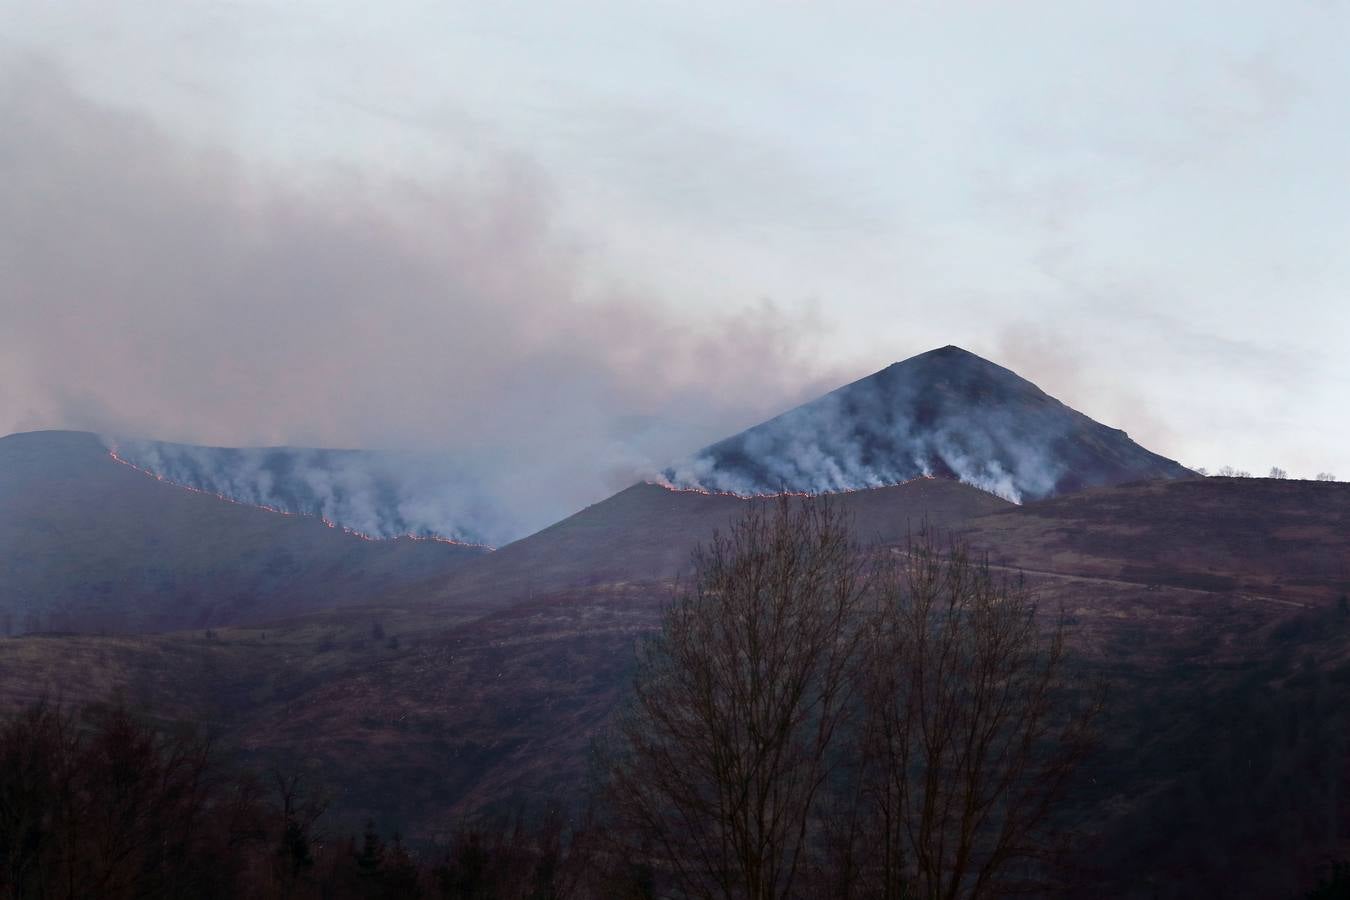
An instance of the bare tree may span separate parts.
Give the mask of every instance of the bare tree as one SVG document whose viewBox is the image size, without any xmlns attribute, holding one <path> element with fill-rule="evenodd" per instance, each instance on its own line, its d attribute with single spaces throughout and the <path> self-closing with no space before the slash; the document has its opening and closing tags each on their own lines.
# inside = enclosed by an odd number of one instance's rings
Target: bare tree
<svg viewBox="0 0 1350 900">
<path fill-rule="evenodd" d="M 822 499 L 780 499 L 774 507 L 760 506 L 697 555 L 693 586 L 667 609 L 662 631 L 640 647 L 633 702 L 619 718 L 607 765 L 607 805 L 625 859 L 649 865 L 682 896 L 762 899 L 798 896 L 870 897 L 975 900 L 1027 884 L 1050 846 L 1050 817 L 1091 743 L 1101 694 L 1084 695 L 1070 682 L 1064 621 L 1043 621 L 1023 584 L 998 579 L 961 544 L 941 552 L 925 534 L 878 567 L 858 550 L 837 511 Z"/>
<path fill-rule="evenodd" d="M 276 834 L 277 844 L 272 866 L 273 883 L 282 898 L 292 897 L 298 892 L 314 866 L 315 825 L 327 811 L 328 800 L 311 789 L 301 769 L 273 768 L 271 777 L 278 823 Z"/>
<path fill-rule="evenodd" d="M 0 896 L 17 898 L 57 896 L 74 880 L 63 878 L 73 856 L 65 840 L 75 824 L 60 814 L 74 801 L 74 760 L 80 748 L 75 722 L 58 707 L 41 701 L 0 723 Z"/>
<path fill-rule="evenodd" d="M 1334 474 L 1330 472 L 1320 472 L 1315 476 L 1317 481 L 1333 482 L 1337 480 Z"/>
<path fill-rule="evenodd" d="M 0 895 L 7 898 L 52 897 L 147 898 L 233 896 L 250 847 L 245 820 L 252 819 L 249 798 L 240 795 L 216 764 L 209 742 L 189 732 L 164 733 L 120 705 L 86 710 L 84 725 L 57 705 L 40 702 L 0 722 Z"/>
<path fill-rule="evenodd" d="M 839 512 L 825 501 L 781 498 L 775 505 L 756 505 L 747 516 L 696 554 L 693 587 L 668 607 L 662 631 L 640 647 L 633 703 L 617 724 L 616 754 L 609 766 L 609 794 L 620 833 L 636 838 L 635 852 L 641 853 L 686 896 L 765 900 L 799 894 L 818 834 L 814 827 L 834 768 L 833 753 L 850 714 L 850 668 L 855 656 L 866 584 L 860 555 Z"/>
<path fill-rule="evenodd" d="M 1288 471 L 1276 466 L 1269 469 L 1268 477 L 1272 479 L 1278 479 L 1282 480 L 1288 478 Z"/>
<path fill-rule="evenodd" d="M 1050 845 L 1047 827 L 1071 775 L 1093 743 L 1093 724 L 1102 704 L 1099 690 L 1080 704 L 1067 680 L 1065 626 L 1062 617 L 1045 633 L 1032 598 L 1021 583 L 999 580 L 961 544 L 941 553 L 930 535 L 922 535 L 898 556 L 879 586 L 877 611 L 866 634 L 862 695 L 867 717 L 862 739 L 866 896 L 931 900 L 990 897 L 1008 891 Z"/>
</svg>

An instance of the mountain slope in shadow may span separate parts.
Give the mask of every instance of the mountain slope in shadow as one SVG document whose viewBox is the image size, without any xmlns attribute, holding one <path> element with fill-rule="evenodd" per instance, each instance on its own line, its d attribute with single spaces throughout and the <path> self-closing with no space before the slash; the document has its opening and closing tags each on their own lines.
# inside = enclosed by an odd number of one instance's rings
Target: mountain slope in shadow
<svg viewBox="0 0 1350 900">
<path fill-rule="evenodd" d="M 400 585 L 444 575 L 483 552 L 481 548 L 429 540 L 370 541 L 329 526 L 317 518 L 278 514 L 166 483 L 115 460 L 94 434 L 52 431 L 17 434 L 0 439 L 0 634 L 30 631 L 156 631 L 264 621 L 305 611 L 363 601 Z"/>
</svg>

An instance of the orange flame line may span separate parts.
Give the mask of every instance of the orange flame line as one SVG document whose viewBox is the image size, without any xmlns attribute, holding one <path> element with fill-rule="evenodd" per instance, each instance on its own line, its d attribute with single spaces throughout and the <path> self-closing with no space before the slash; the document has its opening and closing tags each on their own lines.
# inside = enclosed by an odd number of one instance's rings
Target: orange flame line
<svg viewBox="0 0 1350 900">
<path fill-rule="evenodd" d="M 815 492 L 807 491 L 794 491 L 764 492 L 745 494 L 732 491 L 715 490 L 699 487 L 679 487 L 664 481 L 647 481 L 643 483 L 660 487 L 672 492 L 681 493 L 691 493 L 709 496 L 729 497 L 744 500 L 767 499 L 785 496 L 792 497 L 812 497 L 826 495 L 838 495 L 856 493 L 888 487 L 894 487 L 926 480 L 938 480 L 936 475 L 920 475 L 906 480 L 855 488 L 845 488 Z"/>
</svg>

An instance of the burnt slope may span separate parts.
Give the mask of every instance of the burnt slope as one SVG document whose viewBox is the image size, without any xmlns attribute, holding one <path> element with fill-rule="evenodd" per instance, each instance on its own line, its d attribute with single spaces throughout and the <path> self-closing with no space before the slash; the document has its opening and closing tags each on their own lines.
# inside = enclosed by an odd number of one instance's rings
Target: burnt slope
<svg viewBox="0 0 1350 900">
<path fill-rule="evenodd" d="M 40 630 L 97 631 L 162 630 L 264 620 L 327 606 L 362 601 L 400 584 L 448 572 L 482 551 L 435 541 L 367 541 L 327 526 L 316 518 L 280 515 L 167 484 L 114 460 L 95 435 L 77 432 L 33 432 L 0 438 L 0 633 Z"/>
<path fill-rule="evenodd" d="M 1122 431 L 1101 424 L 1055 400 L 1014 372 L 950 345 L 905 360 L 711 446 L 663 473 L 672 484 L 748 494 L 788 491 L 835 491 L 898 483 L 926 474 L 962 480 L 1018 502 L 1128 481 L 1194 476 L 1189 470 L 1136 444 Z"/>
</svg>

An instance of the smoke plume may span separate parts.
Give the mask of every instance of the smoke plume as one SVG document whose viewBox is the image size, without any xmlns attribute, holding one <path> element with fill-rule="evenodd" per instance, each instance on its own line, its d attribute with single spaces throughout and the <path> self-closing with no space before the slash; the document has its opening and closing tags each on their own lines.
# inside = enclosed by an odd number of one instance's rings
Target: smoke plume
<svg viewBox="0 0 1350 900">
<path fill-rule="evenodd" d="M 683 314 L 677 301 L 611 279 L 609 262 L 559 225 L 548 183 L 526 160 L 491 157 L 438 184 L 394 180 L 347 169 L 292 171 L 172 139 L 147 117 L 95 103 L 41 58 L 0 61 L 0 421 L 4 432 L 54 427 L 99 431 L 128 449 L 136 438 L 231 446 L 361 447 L 393 452 L 375 456 L 297 455 L 293 461 L 315 504 L 342 507 L 343 524 L 376 534 L 424 528 L 496 542 L 522 535 L 644 476 L 705 442 L 793 404 L 837 379 L 811 362 L 821 324 L 762 303 L 716 318 Z M 213 455 L 141 444 L 151 462 L 262 502 L 278 487 L 265 453 Z"/>
</svg>

